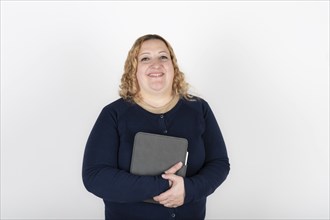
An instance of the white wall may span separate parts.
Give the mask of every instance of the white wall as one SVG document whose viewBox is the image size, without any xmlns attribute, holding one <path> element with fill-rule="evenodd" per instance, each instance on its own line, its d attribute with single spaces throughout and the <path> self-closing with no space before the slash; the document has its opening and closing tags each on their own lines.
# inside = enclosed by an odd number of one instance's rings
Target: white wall
<svg viewBox="0 0 330 220">
<path fill-rule="evenodd" d="M 81 178 L 82 155 L 88 135 L 102 107 L 117 98 L 118 87 L 127 53 L 136 38 L 147 33 L 157 33 L 165 37 L 174 47 L 181 68 L 185 73 L 195 92 L 207 100 L 215 113 L 227 144 L 232 170 L 227 180 L 208 200 L 207 219 L 329 219 L 329 18 L 329 1 L 242 1 L 180 2 L 42 1 L 1 1 L 1 219 L 103 219 L 103 201 L 84 190 Z"/>
</svg>

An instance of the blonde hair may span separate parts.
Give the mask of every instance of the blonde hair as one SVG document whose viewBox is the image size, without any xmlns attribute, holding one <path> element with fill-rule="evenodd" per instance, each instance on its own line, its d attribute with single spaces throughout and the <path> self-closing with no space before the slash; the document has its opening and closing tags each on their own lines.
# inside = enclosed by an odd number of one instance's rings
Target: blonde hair
<svg viewBox="0 0 330 220">
<path fill-rule="evenodd" d="M 173 81 L 172 90 L 173 94 L 179 95 L 187 99 L 191 99 L 191 95 L 188 94 L 189 84 L 185 80 L 184 73 L 180 71 L 177 62 L 177 60 L 172 47 L 164 38 L 158 35 L 154 34 L 149 34 L 140 37 L 136 40 L 129 52 L 125 62 L 124 71 L 121 79 L 121 83 L 119 93 L 120 97 L 127 100 L 132 101 L 137 97 L 138 99 L 139 87 L 136 75 L 138 62 L 137 57 L 141 47 L 144 42 L 148 40 L 154 40 L 154 39 L 163 41 L 169 50 L 174 69 L 174 77 Z"/>
</svg>

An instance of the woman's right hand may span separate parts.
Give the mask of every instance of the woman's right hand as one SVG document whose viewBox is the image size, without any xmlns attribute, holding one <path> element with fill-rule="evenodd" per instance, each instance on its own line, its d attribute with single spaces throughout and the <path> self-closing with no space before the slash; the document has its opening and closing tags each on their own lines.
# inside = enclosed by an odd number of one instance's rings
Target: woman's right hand
<svg viewBox="0 0 330 220">
<path fill-rule="evenodd" d="M 170 189 L 163 193 L 157 196 L 153 197 L 153 199 L 166 207 L 171 208 L 175 208 L 180 206 L 183 205 L 185 196 L 184 180 L 183 177 L 179 176 L 175 174 L 183 165 L 182 162 L 179 162 L 164 172 L 166 173 L 162 175 L 162 178 L 167 179 L 169 182 Z"/>
</svg>

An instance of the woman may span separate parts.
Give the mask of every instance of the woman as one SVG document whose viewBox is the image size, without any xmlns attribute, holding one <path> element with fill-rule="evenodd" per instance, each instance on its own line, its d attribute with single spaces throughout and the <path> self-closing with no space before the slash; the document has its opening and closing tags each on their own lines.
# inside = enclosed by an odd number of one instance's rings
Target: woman
<svg viewBox="0 0 330 220">
<path fill-rule="evenodd" d="M 125 70 L 121 80 L 120 91 L 121 98 L 103 108 L 89 136 L 86 146 L 83 164 L 83 181 L 87 190 L 104 200 L 106 219 L 144 220 L 149 219 L 159 220 L 164 219 L 205 219 L 206 198 L 226 179 L 230 168 L 225 144 L 219 127 L 210 107 L 203 99 L 188 95 L 188 85 L 185 81 L 183 73 L 179 70 L 175 54 L 169 43 L 159 35 L 146 35 L 137 39 L 128 54 L 125 64 Z M 186 176 L 182 177 L 175 174 L 181 167 L 181 163 L 176 164 L 162 175 L 156 176 L 140 176 L 129 173 L 134 139 L 135 134 L 141 131 L 151 133 L 186 138 L 189 144 Z M 151 197 L 160 204 L 142 202 Z"/>
</svg>

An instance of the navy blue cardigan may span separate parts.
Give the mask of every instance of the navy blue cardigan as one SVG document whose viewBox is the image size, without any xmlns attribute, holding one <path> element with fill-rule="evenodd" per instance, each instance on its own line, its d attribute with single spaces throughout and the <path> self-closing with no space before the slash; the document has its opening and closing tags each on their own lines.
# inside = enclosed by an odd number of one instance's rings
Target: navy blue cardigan
<svg viewBox="0 0 330 220">
<path fill-rule="evenodd" d="M 103 199 L 105 204 L 105 213 L 106 219 L 144 220 L 151 219 L 155 220 L 170 219 L 205 219 L 206 198 L 227 178 L 230 167 L 225 144 L 219 127 L 211 109 L 206 101 L 199 98 L 194 101 L 189 101 L 181 98 L 174 108 L 164 114 L 155 114 L 147 111 L 138 105 L 121 99 L 117 100 L 103 108 L 91 132 L 86 145 L 83 162 L 83 183 L 88 191 Z M 188 142 L 189 157 L 187 163 L 187 173 L 184 179 L 185 193 L 184 205 L 176 208 L 167 208 L 161 205 L 142 202 L 144 200 L 160 194 L 169 188 L 169 183 L 160 176 L 141 176 L 129 174 L 133 142 L 135 134 L 140 131 L 186 138 Z"/>
</svg>

